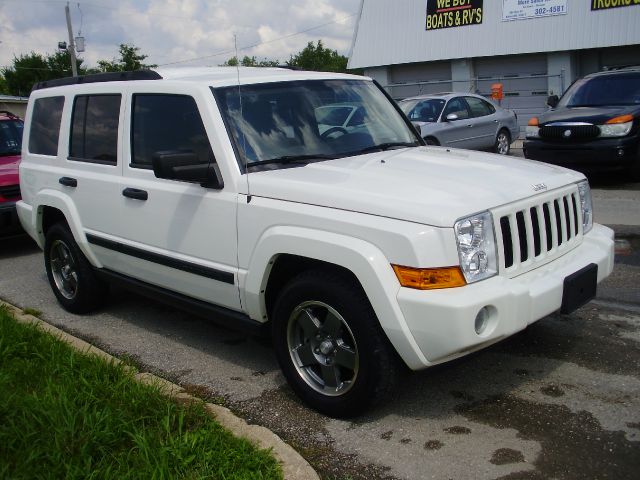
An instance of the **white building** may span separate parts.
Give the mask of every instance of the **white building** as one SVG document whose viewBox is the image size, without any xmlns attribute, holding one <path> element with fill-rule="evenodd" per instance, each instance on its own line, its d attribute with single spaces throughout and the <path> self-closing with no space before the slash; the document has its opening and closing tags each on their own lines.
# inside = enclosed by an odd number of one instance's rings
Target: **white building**
<svg viewBox="0 0 640 480">
<path fill-rule="evenodd" d="M 364 68 L 365 74 L 376 79 L 397 99 L 419 94 L 446 91 L 473 91 L 489 96 L 494 83 L 503 83 L 504 97 L 500 104 L 516 111 L 522 126 L 530 117 L 544 110 L 547 96 L 561 93 L 576 79 L 586 74 L 605 69 L 640 64 L 640 0 L 362 0 L 348 68 Z"/>
</svg>

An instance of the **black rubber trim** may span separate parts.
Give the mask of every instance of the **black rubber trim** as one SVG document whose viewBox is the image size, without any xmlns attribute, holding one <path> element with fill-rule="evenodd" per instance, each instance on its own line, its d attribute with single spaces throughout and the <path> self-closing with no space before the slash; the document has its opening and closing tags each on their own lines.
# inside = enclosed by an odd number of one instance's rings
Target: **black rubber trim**
<svg viewBox="0 0 640 480">
<path fill-rule="evenodd" d="M 139 71 L 116 72 L 111 72 L 56 79 L 39 82 L 34 84 L 32 91 L 47 88 L 70 85 L 107 82 L 122 81 L 147 80 L 159 80 L 163 77 L 158 73 L 152 70 L 137 70 Z"/>
<path fill-rule="evenodd" d="M 184 261 L 178 260 L 174 258 L 127 245 L 90 234 L 87 234 L 87 239 L 90 243 L 112 250 L 144 260 L 160 264 L 172 268 L 233 285 L 235 284 L 234 274 Z"/>
<path fill-rule="evenodd" d="M 107 269 L 95 269 L 96 274 L 105 281 L 125 287 L 139 294 L 205 318 L 225 327 L 252 335 L 268 337 L 270 330 L 270 324 L 262 323 L 252 319 L 246 314 L 197 299 L 123 275 Z"/>
</svg>

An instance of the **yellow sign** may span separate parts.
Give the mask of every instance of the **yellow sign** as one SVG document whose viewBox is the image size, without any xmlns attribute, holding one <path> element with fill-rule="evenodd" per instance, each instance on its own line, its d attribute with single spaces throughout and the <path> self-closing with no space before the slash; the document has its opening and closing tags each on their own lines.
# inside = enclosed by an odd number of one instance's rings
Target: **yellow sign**
<svg viewBox="0 0 640 480">
<path fill-rule="evenodd" d="M 591 0 L 591 11 L 597 10 L 612 9 L 612 8 L 625 7 L 637 5 L 640 5 L 640 0 Z"/>
<path fill-rule="evenodd" d="M 426 30 L 431 30 L 454 27 L 473 25 L 482 23 L 483 13 L 483 0 L 427 0 Z"/>
</svg>

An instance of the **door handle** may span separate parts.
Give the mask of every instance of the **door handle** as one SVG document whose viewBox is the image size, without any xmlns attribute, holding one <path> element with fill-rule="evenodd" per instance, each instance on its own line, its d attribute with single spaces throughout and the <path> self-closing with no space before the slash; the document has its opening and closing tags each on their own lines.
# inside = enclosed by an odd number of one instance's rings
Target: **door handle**
<svg viewBox="0 0 640 480">
<path fill-rule="evenodd" d="M 470 128 L 474 126 L 472 124 L 468 124 L 470 125 L 468 125 L 466 126 Z"/>
<path fill-rule="evenodd" d="M 59 182 L 61 185 L 74 188 L 77 187 L 77 179 L 69 177 L 61 177 L 60 179 L 59 177 Z"/>
<path fill-rule="evenodd" d="M 122 192 L 123 196 L 134 199 L 146 201 L 148 198 L 148 191 L 132 188 L 125 188 Z"/>
</svg>

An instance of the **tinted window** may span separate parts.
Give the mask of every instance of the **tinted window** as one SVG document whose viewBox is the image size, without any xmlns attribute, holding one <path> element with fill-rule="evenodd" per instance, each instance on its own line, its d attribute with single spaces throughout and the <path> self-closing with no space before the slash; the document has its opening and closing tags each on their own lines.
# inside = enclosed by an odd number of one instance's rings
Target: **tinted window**
<svg viewBox="0 0 640 480">
<path fill-rule="evenodd" d="M 479 117 L 489 115 L 495 112 L 495 108 L 492 107 L 489 103 L 484 100 L 474 97 L 466 97 L 466 101 L 473 117 Z"/>
<path fill-rule="evenodd" d="M 17 119 L 13 120 L 0 121 L 0 156 L 5 156 L 16 155 L 21 153 L 23 122 Z"/>
<path fill-rule="evenodd" d="M 207 163 L 213 161 L 213 153 L 200 115 L 195 101 L 192 97 L 179 95 L 147 94 L 138 94 L 133 97 L 132 135 L 132 167 L 151 168 L 152 157 L 156 152 L 171 151 L 187 151 L 195 153 L 200 163 Z"/>
<path fill-rule="evenodd" d="M 115 165 L 117 160 L 117 150 L 118 130 L 121 95 L 89 95 L 87 96 L 77 96 L 74 103 L 71 132 L 70 153 L 70 159 Z"/>
<path fill-rule="evenodd" d="M 445 105 L 445 100 L 439 99 L 430 99 L 417 102 L 409 111 L 403 109 L 409 118 L 413 121 L 436 122 Z"/>
<path fill-rule="evenodd" d="M 62 112 L 64 104 L 64 96 L 36 99 L 32 114 L 29 142 L 29 151 L 35 154 L 48 155 L 53 156 L 57 155 L 57 151 Z"/>
<path fill-rule="evenodd" d="M 444 116 L 445 117 L 451 114 L 454 114 L 458 116 L 458 119 L 466 119 L 470 117 L 467 107 L 467 105 L 463 98 L 459 97 L 450 100 L 447 105 L 445 109 Z"/>
<path fill-rule="evenodd" d="M 364 124 L 366 118 L 365 111 L 363 107 L 358 107 L 358 108 L 349 121 L 348 126 L 359 126 Z"/>
<path fill-rule="evenodd" d="M 640 104 L 640 74 L 636 73 L 618 73 L 614 74 L 598 76 L 587 79 L 581 79 L 575 82 L 563 96 L 558 106 L 574 107 L 589 106 L 628 105 L 636 105 Z"/>
<path fill-rule="evenodd" d="M 315 114 L 318 124 L 321 124 L 333 126 L 343 126 L 353 109 L 352 107 L 348 106 L 341 107 L 330 106 L 326 107 L 320 107 L 315 110 Z"/>
</svg>

